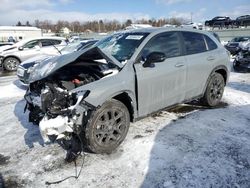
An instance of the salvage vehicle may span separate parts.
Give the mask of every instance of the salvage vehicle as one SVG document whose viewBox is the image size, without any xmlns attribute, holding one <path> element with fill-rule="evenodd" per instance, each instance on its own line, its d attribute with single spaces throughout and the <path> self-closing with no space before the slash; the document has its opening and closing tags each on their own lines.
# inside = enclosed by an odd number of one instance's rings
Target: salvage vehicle
<svg viewBox="0 0 250 188">
<path fill-rule="evenodd" d="M 20 81 L 25 84 L 28 84 L 27 80 L 28 80 L 30 73 L 33 69 L 34 66 L 46 59 L 52 58 L 53 57 L 57 55 L 61 55 L 73 52 L 82 50 L 96 43 L 99 40 L 86 40 L 79 42 L 71 43 L 63 48 L 59 51 L 58 50 L 59 54 L 51 54 L 36 56 L 25 61 L 19 65 L 17 71 L 17 75 Z"/>
<path fill-rule="evenodd" d="M 38 55 L 58 54 L 58 50 L 62 49 L 63 47 L 67 45 L 65 38 L 59 37 L 39 37 L 35 38 L 32 38 L 23 40 L 19 42 L 0 51 L 0 66 L 2 66 L 4 70 L 11 71 L 16 71 L 20 63 L 28 59 Z"/>
<path fill-rule="evenodd" d="M 242 71 L 249 72 L 250 70 L 250 41 L 246 42 L 241 42 L 237 48 L 235 58 L 233 63 L 233 67 L 235 71 Z"/>
<path fill-rule="evenodd" d="M 243 36 L 239 37 L 236 37 L 234 38 L 225 45 L 225 47 L 231 54 L 232 55 L 236 55 L 238 52 L 239 48 L 238 48 L 240 43 L 245 42 L 246 42 L 250 41 L 250 36 Z"/>
<path fill-rule="evenodd" d="M 30 85 L 24 97 L 27 102 L 26 108 L 29 112 L 29 121 L 39 125 L 41 134 L 45 142 L 56 141 L 67 151 L 67 159 L 72 159 L 81 151 L 83 147 L 95 153 L 111 153 L 123 142 L 127 134 L 130 123 L 167 107 L 169 108 L 177 104 L 201 98 L 202 103 L 212 107 L 218 105 L 222 97 L 225 85 L 228 79 L 230 67 L 229 62 L 229 54 L 214 36 L 210 33 L 192 29 L 172 28 L 146 28 L 119 32 L 103 39 L 90 48 L 83 51 L 76 52 L 53 58 L 43 62 L 35 67 L 29 78 Z"/>
</svg>

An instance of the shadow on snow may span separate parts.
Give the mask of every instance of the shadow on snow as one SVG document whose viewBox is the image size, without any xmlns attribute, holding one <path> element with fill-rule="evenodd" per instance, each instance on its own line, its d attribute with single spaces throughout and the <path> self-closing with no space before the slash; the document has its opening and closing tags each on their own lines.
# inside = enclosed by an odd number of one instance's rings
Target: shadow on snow
<svg viewBox="0 0 250 188">
<path fill-rule="evenodd" d="M 16 103 L 14 111 L 15 116 L 17 117 L 21 125 L 27 130 L 24 136 L 25 144 L 30 148 L 34 147 L 34 143 L 38 142 L 39 144 L 43 146 L 44 144 L 43 140 L 40 134 L 39 127 L 35 125 L 34 125 L 28 121 L 28 112 L 24 113 L 24 108 L 26 103 L 25 100 L 21 100 Z"/>
<path fill-rule="evenodd" d="M 141 188 L 154 187 L 241 187 L 250 187 L 250 159 L 249 155 L 250 151 L 250 119 L 249 115 L 250 109 L 250 105 L 244 106 L 228 107 L 219 109 L 214 109 L 194 112 L 182 118 L 172 122 L 159 131 L 155 138 L 154 145 L 151 151 L 148 171 L 142 184 Z"/>
</svg>

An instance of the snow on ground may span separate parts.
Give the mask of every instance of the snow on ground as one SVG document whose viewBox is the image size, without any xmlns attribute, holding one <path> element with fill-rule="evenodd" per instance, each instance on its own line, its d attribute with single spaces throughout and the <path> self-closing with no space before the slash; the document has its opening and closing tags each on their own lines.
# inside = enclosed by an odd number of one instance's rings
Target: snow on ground
<svg viewBox="0 0 250 188">
<path fill-rule="evenodd" d="M 69 179 L 59 184 L 47 186 L 50 187 L 147 187 L 244 187 L 250 187 L 250 74 L 232 73 L 221 104 L 218 108 L 209 109 L 192 104 L 181 105 L 172 110 L 161 112 L 132 124 L 125 142 L 111 155 L 99 155 L 87 153 L 85 156 L 83 169 L 79 179 Z M 74 163 L 64 163 L 65 152 L 56 144 L 44 145 L 37 127 L 28 122 L 27 115 L 22 113 L 25 103 L 22 98 L 25 91 L 25 86 L 20 85 L 15 76 L 0 78 L 0 150 L 0 177 L 5 183 L 6 187 L 46 187 L 45 182 L 59 180 L 75 174 L 75 168 Z M 83 159 L 81 156 L 77 161 L 77 170 L 79 170 Z"/>
</svg>

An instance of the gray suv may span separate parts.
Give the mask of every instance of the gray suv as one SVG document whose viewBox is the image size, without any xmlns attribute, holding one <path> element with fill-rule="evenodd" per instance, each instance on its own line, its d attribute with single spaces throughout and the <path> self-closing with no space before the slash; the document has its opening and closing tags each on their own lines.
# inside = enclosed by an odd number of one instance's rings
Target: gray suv
<svg viewBox="0 0 250 188">
<path fill-rule="evenodd" d="M 19 64 L 24 61 L 35 56 L 40 55 L 54 55 L 59 54 L 58 50 L 62 49 L 63 47 L 67 45 L 65 38 L 59 37 L 40 37 L 38 38 L 34 38 L 23 40 L 1 51 L 0 52 L 0 66 L 2 66 L 5 70 L 9 71 L 13 71 L 17 70 Z"/>
<path fill-rule="evenodd" d="M 56 141 L 68 151 L 67 159 L 73 159 L 84 147 L 95 153 L 109 153 L 119 146 L 126 136 L 128 131 L 130 122 L 134 121 L 165 108 L 169 108 L 177 104 L 198 99 L 204 104 L 212 107 L 217 105 L 220 101 L 229 76 L 229 55 L 226 50 L 212 34 L 196 30 L 192 30 L 172 28 L 150 28 L 117 33 L 102 40 L 92 47 L 84 50 L 46 60 L 33 69 L 29 79 L 30 84 L 25 97 L 27 103 L 26 107 L 29 111 L 29 121 L 39 125 L 41 134 L 45 141 Z"/>
</svg>

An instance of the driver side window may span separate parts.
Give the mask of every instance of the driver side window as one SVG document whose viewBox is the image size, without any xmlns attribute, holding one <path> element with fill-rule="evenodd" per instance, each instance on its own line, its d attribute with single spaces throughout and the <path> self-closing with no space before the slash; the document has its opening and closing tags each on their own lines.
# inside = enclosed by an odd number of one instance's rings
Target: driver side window
<svg viewBox="0 0 250 188">
<path fill-rule="evenodd" d="M 169 58 L 179 56 L 181 55 L 181 49 L 179 44 L 179 40 L 178 33 L 176 32 L 169 32 L 161 34 L 160 34 L 148 42 L 144 48 L 142 54 L 143 57 L 147 57 L 150 53 L 155 52 L 160 52 L 165 54 L 166 58 Z"/>
<path fill-rule="evenodd" d="M 28 48 L 29 49 L 33 48 L 38 45 L 39 45 L 39 41 L 38 40 L 35 40 L 31 41 L 27 43 L 22 47 L 24 48 Z"/>
</svg>

